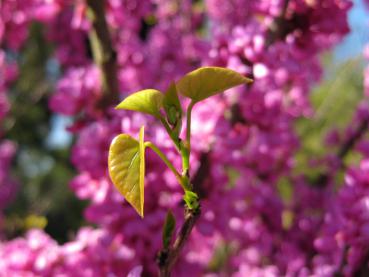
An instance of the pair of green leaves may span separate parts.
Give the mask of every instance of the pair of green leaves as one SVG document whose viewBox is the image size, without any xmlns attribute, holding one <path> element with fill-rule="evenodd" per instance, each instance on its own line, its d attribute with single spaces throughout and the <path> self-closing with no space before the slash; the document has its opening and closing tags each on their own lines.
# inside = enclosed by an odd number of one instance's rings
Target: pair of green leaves
<svg viewBox="0 0 369 277">
<path fill-rule="evenodd" d="M 167 114 L 169 121 L 173 120 L 173 113 L 171 108 L 175 108 L 182 113 L 182 111 L 178 97 L 177 90 L 184 96 L 189 98 L 194 102 L 198 102 L 235 86 L 252 82 L 253 81 L 232 70 L 219 67 L 203 67 L 189 73 L 182 78 L 175 84 L 172 83 L 165 95 L 158 90 L 148 89 L 137 92 L 129 96 L 116 107 L 118 109 L 123 109 L 136 111 L 150 114 L 160 119 L 160 109 L 163 107 Z"/>
<path fill-rule="evenodd" d="M 165 94 L 155 89 L 148 89 L 137 92 L 129 96 L 115 108 L 136 111 L 149 114 L 162 121 L 161 109 L 164 109 L 166 116 L 166 120 L 172 128 L 172 132 L 178 137 L 180 131 L 182 118 L 182 110 L 178 96 L 178 92 L 189 99 L 194 103 L 198 102 L 235 86 L 252 82 L 253 81 L 232 70 L 219 67 L 202 67 L 187 74 L 176 83 L 172 83 Z M 144 130 L 142 126 L 140 133 L 140 137 L 139 141 L 126 134 L 119 135 L 112 141 L 109 152 L 109 173 L 114 184 L 119 191 L 143 218 L 144 192 L 144 173 L 145 169 L 144 158 L 145 149 L 144 138 Z M 187 195 L 190 204 L 192 198 Z"/>
</svg>

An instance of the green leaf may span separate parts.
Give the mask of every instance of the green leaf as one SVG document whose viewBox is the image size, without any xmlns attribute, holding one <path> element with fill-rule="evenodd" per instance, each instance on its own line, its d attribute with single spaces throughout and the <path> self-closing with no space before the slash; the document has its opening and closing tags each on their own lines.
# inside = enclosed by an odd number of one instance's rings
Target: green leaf
<svg viewBox="0 0 369 277">
<path fill-rule="evenodd" d="M 110 145 L 108 161 L 109 174 L 113 183 L 118 190 L 133 207 L 141 217 L 143 217 L 144 197 L 145 154 L 144 137 L 144 127 L 141 127 L 139 141 L 126 134 L 122 134 L 115 137 Z"/>
<path fill-rule="evenodd" d="M 203 67 L 189 73 L 177 82 L 177 88 L 181 94 L 191 99 L 196 102 L 203 100 L 207 98 L 230 88 L 243 84 L 251 83 L 253 81 L 232 70 L 226 68 L 216 67 Z"/>
<path fill-rule="evenodd" d="M 177 125 L 177 123 L 181 121 L 182 115 L 182 110 L 178 96 L 176 86 L 174 82 L 172 82 L 164 96 L 163 102 L 164 110 L 166 111 L 168 123 L 172 125 Z"/>
<path fill-rule="evenodd" d="M 165 249 L 169 248 L 175 228 L 176 224 L 176 221 L 174 216 L 172 212 L 169 210 L 167 214 L 165 222 L 163 228 L 163 235 L 162 240 L 163 238 L 163 243 L 164 249 Z"/>
<path fill-rule="evenodd" d="M 160 91 L 152 89 L 146 89 L 132 94 L 123 100 L 115 109 L 123 109 L 135 111 L 150 114 L 156 117 L 159 117 L 160 113 L 161 106 L 162 108 L 164 95 Z"/>
<path fill-rule="evenodd" d="M 195 192 L 187 190 L 185 192 L 184 198 L 183 198 L 185 202 L 189 209 L 193 210 L 197 210 L 199 207 L 198 196 Z"/>
</svg>

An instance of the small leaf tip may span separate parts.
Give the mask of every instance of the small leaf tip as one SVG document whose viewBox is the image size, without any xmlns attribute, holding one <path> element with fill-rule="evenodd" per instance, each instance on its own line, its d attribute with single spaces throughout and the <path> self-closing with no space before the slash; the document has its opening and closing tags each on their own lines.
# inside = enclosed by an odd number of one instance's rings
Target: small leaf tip
<svg viewBox="0 0 369 277">
<path fill-rule="evenodd" d="M 246 77 L 244 78 L 246 78 L 246 82 L 247 84 L 251 84 L 254 83 L 254 80 L 250 78 Z"/>
</svg>

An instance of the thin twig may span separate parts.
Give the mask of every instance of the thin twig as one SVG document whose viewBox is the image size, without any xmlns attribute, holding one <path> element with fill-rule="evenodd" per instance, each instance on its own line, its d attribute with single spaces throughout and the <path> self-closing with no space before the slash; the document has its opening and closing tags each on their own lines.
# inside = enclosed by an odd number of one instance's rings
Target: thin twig
<svg viewBox="0 0 369 277">
<path fill-rule="evenodd" d="M 362 277 L 369 276 L 369 265 L 368 267 L 369 261 L 369 251 L 368 251 L 362 260 L 362 261 L 360 265 L 357 269 L 353 274 L 353 276 Z"/>
<path fill-rule="evenodd" d="M 266 46 L 268 47 L 274 43 L 276 41 L 283 38 L 287 35 L 284 27 L 286 24 L 286 16 L 287 10 L 290 0 L 285 0 L 282 7 L 281 11 L 278 17 L 277 16 L 271 25 L 266 36 Z"/>
<path fill-rule="evenodd" d="M 103 95 L 99 102 L 99 108 L 103 109 L 118 101 L 119 95 L 119 84 L 117 74 L 117 55 L 112 43 L 108 27 L 105 16 L 105 0 L 87 0 L 89 17 L 92 22 L 92 29 L 89 35 L 94 60 L 100 69 L 102 82 Z"/>
<path fill-rule="evenodd" d="M 369 122 L 369 118 L 365 118 L 358 127 L 350 138 L 347 140 L 345 142 L 340 149 L 337 155 L 340 160 L 343 160 L 347 155 L 354 147 L 358 141 L 362 138 L 366 131 L 367 131 Z"/>
<path fill-rule="evenodd" d="M 357 143 L 361 140 L 364 135 L 368 130 L 369 124 L 369 118 L 366 118 L 362 120 L 362 121 L 357 127 L 357 128 L 353 133 L 342 145 L 339 149 L 336 155 L 340 162 L 339 166 L 339 170 L 341 170 L 345 169 L 346 165 L 344 162 L 345 157 L 352 151 Z M 327 186 L 329 182 L 330 178 L 328 173 L 322 173 L 314 180 L 311 182 L 315 185 L 322 188 Z"/>
<path fill-rule="evenodd" d="M 172 268 L 179 256 L 183 247 L 188 239 L 195 224 L 200 215 L 200 209 L 195 210 L 185 209 L 185 220 L 175 241 L 172 247 L 167 250 L 163 250 L 159 253 L 158 260 L 159 267 L 160 271 L 160 277 L 169 277 L 171 273 Z"/>
<path fill-rule="evenodd" d="M 345 267 L 347 262 L 346 258 L 349 248 L 347 245 L 343 248 L 341 260 L 336 271 L 334 272 L 333 276 L 336 277 L 342 277 L 344 276 L 343 272 L 344 268 Z"/>
</svg>

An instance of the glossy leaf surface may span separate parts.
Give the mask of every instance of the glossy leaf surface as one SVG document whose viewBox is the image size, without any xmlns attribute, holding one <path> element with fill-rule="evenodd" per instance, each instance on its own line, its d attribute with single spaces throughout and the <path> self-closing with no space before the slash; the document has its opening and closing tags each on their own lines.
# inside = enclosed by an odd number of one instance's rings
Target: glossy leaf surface
<svg viewBox="0 0 369 277">
<path fill-rule="evenodd" d="M 145 155 L 145 148 L 143 143 L 144 137 L 144 128 L 142 127 L 140 131 L 140 140 L 138 141 L 126 134 L 122 134 L 115 137 L 110 146 L 108 162 L 109 172 L 111 178 L 116 188 L 135 209 L 141 217 L 143 217 L 144 197 L 144 186 L 145 164 L 144 153 Z"/>
<path fill-rule="evenodd" d="M 135 111 L 150 114 L 156 117 L 159 116 L 159 111 L 163 104 L 163 100 L 164 96 L 160 91 L 152 89 L 146 89 L 132 94 L 123 100 L 115 109 L 123 109 Z"/>
<path fill-rule="evenodd" d="M 196 102 L 203 100 L 209 97 L 224 91 L 233 87 L 243 84 L 251 83 L 253 81 L 251 79 L 247 78 L 235 71 L 226 68 L 216 67 L 202 67 L 187 74 L 177 82 L 177 88 L 180 93 Z"/>
</svg>

